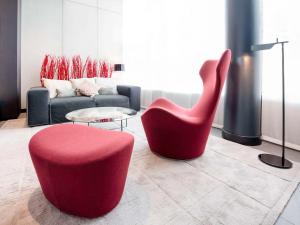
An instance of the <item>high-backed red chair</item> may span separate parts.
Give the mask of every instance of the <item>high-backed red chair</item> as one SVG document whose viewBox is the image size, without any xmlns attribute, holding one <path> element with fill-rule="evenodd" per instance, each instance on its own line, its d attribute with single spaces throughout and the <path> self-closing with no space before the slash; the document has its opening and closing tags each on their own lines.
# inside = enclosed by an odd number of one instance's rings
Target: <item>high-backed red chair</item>
<svg viewBox="0 0 300 225">
<path fill-rule="evenodd" d="M 214 117 L 218 102 L 228 71 L 231 59 L 231 50 L 226 50 L 221 57 L 220 60 L 209 60 L 205 62 L 199 72 L 203 82 L 203 92 L 198 102 L 190 109 L 183 108 L 175 104 L 164 98 L 156 99 L 142 115 L 142 121 L 149 145 L 152 151 L 166 157 L 178 159 L 190 159 L 200 156 L 204 151 Z"/>
</svg>

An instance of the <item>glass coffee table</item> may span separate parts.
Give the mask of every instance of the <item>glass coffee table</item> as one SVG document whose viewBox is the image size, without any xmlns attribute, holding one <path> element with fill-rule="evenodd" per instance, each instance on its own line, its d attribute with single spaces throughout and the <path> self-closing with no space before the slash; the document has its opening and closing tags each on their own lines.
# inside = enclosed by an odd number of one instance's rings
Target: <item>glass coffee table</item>
<svg viewBox="0 0 300 225">
<path fill-rule="evenodd" d="M 91 108 L 87 108 L 73 111 L 65 115 L 66 118 L 74 123 L 76 122 L 83 123 L 87 123 L 89 127 L 90 123 L 96 123 L 115 122 L 120 121 L 121 125 L 120 126 L 121 131 L 123 131 L 124 125 L 123 123 L 125 122 L 125 127 L 127 127 L 127 120 L 131 118 L 138 113 L 134 110 L 129 108 L 117 107 L 95 107 Z"/>
</svg>

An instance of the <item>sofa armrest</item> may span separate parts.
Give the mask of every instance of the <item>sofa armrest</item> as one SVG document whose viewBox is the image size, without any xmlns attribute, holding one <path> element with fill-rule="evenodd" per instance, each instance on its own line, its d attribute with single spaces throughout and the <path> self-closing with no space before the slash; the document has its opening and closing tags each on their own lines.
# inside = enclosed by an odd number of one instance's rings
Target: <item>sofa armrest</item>
<svg viewBox="0 0 300 225">
<path fill-rule="evenodd" d="M 133 110 L 139 111 L 140 109 L 140 100 L 141 88 L 137 86 L 136 86 L 118 85 L 117 88 L 118 93 L 121 95 L 127 96 L 129 99 L 130 108 L 135 109 Z"/>
<path fill-rule="evenodd" d="M 49 124 L 49 102 L 50 98 L 49 97 L 49 93 L 48 89 L 41 87 L 34 87 L 36 88 L 31 88 L 27 93 L 27 118 L 28 126 L 33 126 L 44 125 Z"/>
</svg>

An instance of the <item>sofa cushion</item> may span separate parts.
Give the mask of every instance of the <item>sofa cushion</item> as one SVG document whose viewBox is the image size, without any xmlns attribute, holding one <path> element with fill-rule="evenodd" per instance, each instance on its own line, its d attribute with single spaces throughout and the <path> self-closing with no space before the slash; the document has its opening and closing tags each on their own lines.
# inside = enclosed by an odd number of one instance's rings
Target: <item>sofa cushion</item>
<svg viewBox="0 0 300 225">
<path fill-rule="evenodd" d="M 78 78 L 76 79 L 70 79 L 70 81 L 72 85 L 72 86 L 74 89 L 78 89 L 81 84 L 81 83 L 86 82 L 88 82 L 92 84 L 96 84 L 95 82 L 95 78 Z"/>
<path fill-rule="evenodd" d="M 58 88 L 57 90 L 56 88 L 57 96 L 55 97 L 72 97 L 76 96 L 76 90 L 71 88 L 71 89 L 62 88 Z"/>
<path fill-rule="evenodd" d="M 57 123 L 64 122 L 68 121 L 65 117 L 66 114 L 72 111 L 80 109 L 85 108 L 95 107 L 96 105 L 94 99 L 90 97 L 80 96 L 76 97 L 70 97 L 54 98 L 50 100 L 50 119 L 51 123 Z"/>
<path fill-rule="evenodd" d="M 112 90 L 112 94 L 118 94 L 117 89 L 117 79 L 115 78 L 109 78 L 97 77 L 99 78 L 95 78 L 95 82 L 98 86 L 100 89 L 101 91 L 101 88 L 110 88 Z M 101 92 L 100 93 L 101 95 Z"/>
<path fill-rule="evenodd" d="M 72 85 L 70 81 L 65 80 L 47 79 L 43 78 L 43 83 L 44 87 L 45 87 L 49 90 L 49 94 L 50 98 L 53 98 L 57 96 L 57 89 L 72 89 Z"/>
<path fill-rule="evenodd" d="M 108 106 L 115 107 L 124 107 L 129 108 L 129 99 L 127 96 L 119 95 L 97 95 L 93 97 L 95 101 L 97 107 L 110 107 Z"/>
<path fill-rule="evenodd" d="M 94 96 L 98 94 L 99 87 L 97 87 L 97 85 L 92 83 L 88 81 L 85 81 L 81 83 L 78 87 L 78 89 L 81 95 L 90 97 Z"/>
</svg>

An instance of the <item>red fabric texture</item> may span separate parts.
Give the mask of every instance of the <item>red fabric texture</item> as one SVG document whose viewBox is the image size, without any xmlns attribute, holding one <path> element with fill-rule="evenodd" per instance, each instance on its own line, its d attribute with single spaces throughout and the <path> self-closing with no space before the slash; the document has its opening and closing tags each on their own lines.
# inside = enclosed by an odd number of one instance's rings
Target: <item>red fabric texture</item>
<svg viewBox="0 0 300 225">
<path fill-rule="evenodd" d="M 30 154 L 43 192 L 47 199 L 55 206 L 63 211 L 74 215 L 91 218 L 98 217 L 112 210 L 118 203 L 122 196 L 125 184 L 134 141 L 133 136 L 128 133 L 104 130 L 86 126 L 78 125 L 62 124 L 64 125 L 57 125 L 41 130 L 31 138 L 29 145 Z"/>
<path fill-rule="evenodd" d="M 225 80 L 227 76 L 231 58 L 231 52 L 229 49 L 224 52 L 219 60 L 207 60 L 202 66 L 199 73 L 203 81 L 203 93 L 199 100 L 192 109 L 186 109 L 181 107 L 164 98 L 161 98 L 154 101 L 142 115 L 142 121 L 149 145 L 152 151 L 166 157 L 178 159 L 190 159 L 195 158 L 203 154 L 214 117 L 219 99 Z"/>
</svg>

